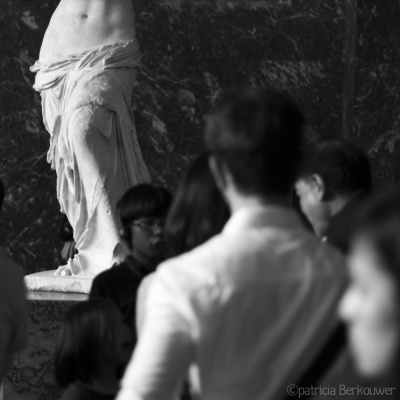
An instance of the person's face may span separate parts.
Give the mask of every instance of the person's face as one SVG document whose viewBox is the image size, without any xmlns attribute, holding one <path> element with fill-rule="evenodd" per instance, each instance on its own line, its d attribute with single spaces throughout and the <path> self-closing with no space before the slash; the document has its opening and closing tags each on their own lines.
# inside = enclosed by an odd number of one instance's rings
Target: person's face
<svg viewBox="0 0 400 400">
<path fill-rule="evenodd" d="M 165 256 L 166 247 L 163 233 L 164 219 L 162 218 L 144 217 L 133 221 L 131 226 L 132 234 L 132 246 L 133 252 L 141 257 L 148 259 L 156 260 Z"/>
<path fill-rule="evenodd" d="M 397 359 L 400 339 L 399 326 L 399 314 L 396 285 L 385 270 L 379 257 L 372 244 L 367 238 L 358 238 L 353 244 L 349 259 L 349 268 L 351 279 L 351 283 L 341 302 L 339 310 L 341 317 L 348 325 L 349 341 L 356 365 L 361 374 L 371 377 L 377 377 L 388 373 Z"/>
<path fill-rule="evenodd" d="M 328 224 L 330 215 L 327 203 L 323 201 L 323 189 L 317 180 L 311 179 L 299 179 L 295 185 L 296 192 L 299 198 L 301 210 L 307 218 L 317 233 L 323 228 L 326 228 Z"/>
</svg>

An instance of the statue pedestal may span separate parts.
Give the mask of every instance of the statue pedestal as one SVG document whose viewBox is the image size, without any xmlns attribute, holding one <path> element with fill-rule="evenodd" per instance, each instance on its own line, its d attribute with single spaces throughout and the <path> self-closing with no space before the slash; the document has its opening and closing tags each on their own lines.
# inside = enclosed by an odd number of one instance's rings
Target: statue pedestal
<svg viewBox="0 0 400 400">
<path fill-rule="evenodd" d="M 15 356 L 4 380 L 3 396 L 4 400 L 55 400 L 60 398 L 62 391 L 55 382 L 53 360 L 56 340 L 58 332 L 65 314 L 68 310 L 79 302 L 84 301 L 89 297 L 85 294 L 79 293 L 28 291 L 29 318 L 29 343 L 27 349 Z M 76 279 L 72 277 L 56 277 L 52 275 L 57 281 L 67 279 L 64 283 L 69 282 L 67 278 Z"/>
<path fill-rule="evenodd" d="M 55 270 L 51 270 L 32 274 L 25 276 L 25 283 L 28 291 L 38 291 L 70 293 L 82 293 L 89 294 L 92 283 L 93 277 L 79 276 L 65 276 L 55 275 Z"/>
</svg>

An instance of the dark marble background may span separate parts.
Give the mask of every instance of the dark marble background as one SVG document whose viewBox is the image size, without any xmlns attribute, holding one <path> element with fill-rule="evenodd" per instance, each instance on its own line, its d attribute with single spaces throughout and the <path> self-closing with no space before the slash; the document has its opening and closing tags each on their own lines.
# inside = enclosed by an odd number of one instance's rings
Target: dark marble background
<svg viewBox="0 0 400 400">
<path fill-rule="evenodd" d="M 202 128 L 205 115 L 221 92 L 232 87 L 256 87 L 271 85 L 288 91 L 299 101 L 308 118 L 307 137 L 312 141 L 342 135 L 347 132 L 347 136 L 367 150 L 372 160 L 377 184 L 382 186 L 399 179 L 400 119 L 399 17 L 400 9 L 398 0 L 361 0 L 333 0 L 134 0 L 137 17 L 137 32 L 144 56 L 144 65 L 139 75 L 133 101 L 140 143 L 154 182 L 174 188 L 190 160 L 202 147 Z M 61 247 L 57 234 L 61 218 L 55 192 L 56 176 L 45 160 L 49 140 L 41 119 L 40 96 L 31 89 L 34 77 L 29 68 L 37 58 L 44 33 L 58 0 L 0 0 L 0 41 L 2 48 L 0 59 L 0 175 L 8 189 L 0 225 L 0 235 L 12 256 L 21 264 L 26 273 L 55 268 Z M 349 31 L 355 35 L 355 45 L 349 52 Z"/>
</svg>

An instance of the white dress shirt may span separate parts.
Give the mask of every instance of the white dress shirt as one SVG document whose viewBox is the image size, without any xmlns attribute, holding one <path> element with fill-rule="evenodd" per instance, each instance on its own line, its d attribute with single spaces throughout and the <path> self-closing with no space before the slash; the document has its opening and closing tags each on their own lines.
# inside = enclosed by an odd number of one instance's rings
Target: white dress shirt
<svg viewBox="0 0 400 400">
<path fill-rule="evenodd" d="M 266 206 L 241 209 L 232 216 L 221 234 L 188 253 L 163 263 L 152 278 L 143 305 L 143 324 L 138 345 L 124 376 L 118 400 L 168 400 L 177 398 L 183 380 L 189 372 L 192 387 L 202 400 L 278 400 L 285 397 L 287 385 L 295 383 L 310 364 L 328 337 L 336 323 L 336 307 L 348 280 L 343 257 L 331 246 L 323 244 L 304 228 L 293 211 L 285 208 Z"/>
</svg>

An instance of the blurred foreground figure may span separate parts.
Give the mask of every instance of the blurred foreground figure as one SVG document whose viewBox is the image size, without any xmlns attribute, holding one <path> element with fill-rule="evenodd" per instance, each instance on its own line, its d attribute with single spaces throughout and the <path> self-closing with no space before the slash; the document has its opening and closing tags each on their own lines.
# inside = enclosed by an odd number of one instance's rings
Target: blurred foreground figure
<svg viewBox="0 0 400 400">
<path fill-rule="evenodd" d="M 397 387 L 390 398 L 400 398 L 400 225 L 400 188 L 396 191 L 388 193 L 372 200 L 363 211 L 352 241 L 349 266 L 351 278 L 351 283 L 341 303 L 340 312 L 342 317 L 348 324 L 350 342 L 357 368 L 362 374 L 381 386 L 392 387 Z"/>
<path fill-rule="evenodd" d="M 211 154 L 209 162 L 216 184 L 227 201 L 232 215 L 222 232 L 191 251 L 163 263 L 156 271 L 144 300 L 144 314 L 138 344 L 123 379 L 118 399 L 173 400 L 188 373 L 193 393 L 203 400 L 278 400 L 286 397 L 288 385 L 297 383 L 310 367 L 336 326 L 336 309 L 346 284 L 346 273 L 342 256 L 334 249 L 321 243 L 314 235 L 306 231 L 288 201 L 300 155 L 304 119 L 296 104 L 282 93 L 272 90 L 250 92 L 231 97 L 209 119 L 206 134 L 208 148 Z"/>
<path fill-rule="evenodd" d="M 75 306 L 67 313 L 60 330 L 55 352 L 55 373 L 57 382 L 62 388 L 66 388 L 61 400 L 113 400 L 118 390 L 119 382 L 130 355 L 132 345 L 128 328 L 124 325 L 121 314 L 118 309 L 109 299 L 95 299 L 83 302 Z"/>
<path fill-rule="evenodd" d="M 11 260 L 4 250 L 0 248 L 0 394 L 1 392 L 1 385 L 8 366 L 14 353 L 23 349 L 28 344 L 28 309 L 26 297 L 26 292 L 20 267 Z M 0 179 L 0 212 L 4 197 L 4 187 Z"/>
<path fill-rule="evenodd" d="M 43 41 L 39 59 L 30 70 L 37 73 L 34 89 L 41 92 L 44 124 L 50 135 L 50 146 L 47 159 L 57 174 L 57 194 L 62 212 L 66 214 L 72 226 L 79 254 L 57 270 L 58 274 L 80 274 L 93 276 L 112 265 L 112 259 L 122 260 L 125 255 L 123 247 L 119 246 L 118 225 L 115 213 L 117 201 L 128 188 L 138 183 L 150 181 L 137 141 L 133 113 L 129 106 L 140 60 L 138 45 L 135 39 L 134 10 L 131 0 L 62 0 L 53 15 Z"/>
<path fill-rule="evenodd" d="M 324 241 L 326 240 L 346 254 L 348 250 L 352 224 L 354 215 L 360 204 L 371 188 L 372 180 L 370 166 L 367 156 L 363 151 L 351 143 L 341 140 L 330 140 L 313 145 L 304 152 L 299 178 L 296 183 L 296 191 L 300 199 L 300 205 L 303 212 L 311 224 L 317 236 Z"/>
</svg>

